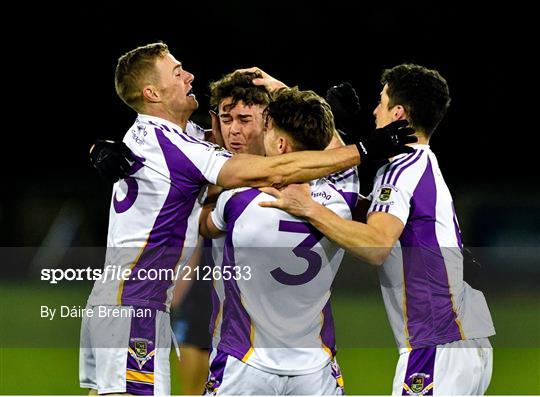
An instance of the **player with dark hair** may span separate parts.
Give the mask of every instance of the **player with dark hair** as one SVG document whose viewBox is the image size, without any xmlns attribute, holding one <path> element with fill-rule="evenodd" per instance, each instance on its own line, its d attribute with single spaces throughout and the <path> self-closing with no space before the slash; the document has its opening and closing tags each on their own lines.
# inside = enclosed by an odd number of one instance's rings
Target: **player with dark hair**
<svg viewBox="0 0 540 397">
<path fill-rule="evenodd" d="M 397 120 L 407 119 L 415 129 L 418 143 L 411 145 L 415 152 L 391 157 L 390 163 L 380 168 L 376 177 L 366 224 L 341 218 L 311 198 L 308 185 L 292 185 L 281 191 L 270 188 L 261 189 L 276 196 L 277 200 L 259 204 L 263 206 L 280 208 L 307 220 L 327 237 L 367 262 L 379 266 L 380 284 L 389 320 L 400 351 L 393 387 L 393 394 L 416 395 L 424 394 L 455 395 L 483 394 L 489 385 L 492 371 L 492 351 L 488 338 L 495 333 L 488 306 L 482 293 L 470 287 L 463 279 L 462 239 L 451 196 L 440 171 L 436 157 L 429 147 L 429 140 L 451 104 L 447 81 L 436 71 L 414 64 L 403 64 L 384 71 L 381 80 L 383 87 L 378 105 L 373 112 L 378 129 Z"/>
<path fill-rule="evenodd" d="M 198 105 L 191 83 L 195 79 L 170 52 L 164 43 L 153 43 L 130 51 L 119 58 L 115 76 L 115 84 L 119 97 L 137 113 L 137 119 L 122 141 L 130 151 L 133 162 L 126 170 L 126 177 L 113 186 L 107 243 L 106 266 L 112 266 L 121 277 L 97 280 L 87 302 L 88 309 L 100 311 L 104 308 L 113 313 L 120 311 L 131 314 L 120 318 L 108 316 L 83 318 L 81 330 L 80 385 L 101 393 L 170 394 L 169 356 L 171 336 L 169 309 L 174 287 L 174 277 L 162 278 L 174 274 L 177 267 L 183 267 L 191 256 L 197 241 L 199 201 L 205 186 L 210 183 L 229 188 L 244 186 L 283 186 L 290 183 L 308 181 L 348 168 L 368 159 L 384 157 L 409 150 L 403 145 L 411 141 L 411 130 L 399 125 L 384 129 L 357 144 L 333 150 L 290 153 L 282 156 L 266 157 L 244 154 L 235 155 L 195 136 L 200 129 L 188 120 Z M 95 146 L 91 156 L 96 166 L 115 158 L 103 144 Z M 261 79 L 274 88 L 283 84 L 260 71 Z M 147 276 L 154 273 L 161 275 L 158 281 Z"/>
<path fill-rule="evenodd" d="M 335 356 L 336 352 L 335 337 L 330 299 L 330 288 L 345 252 L 301 220 L 278 210 L 268 211 L 257 204 L 271 197 L 252 187 L 224 191 L 217 201 L 216 208 L 211 214 L 207 211 L 201 215 L 201 230 L 204 235 L 215 237 L 225 233 L 226 239 L 221 261 L 215 261 L 223 273 L 233 276 L 214 281 L 213 345 L 207 394 L 216 395 L 334 395 L 343 393 L 343 380 Z M 264 113 L 264 143 L 267 156 L 277 156 L 301 150 L 321 150 L 327 147 L 335 135 L 334 119 L 329 105 L 312 91 L 284 88 L 274 94 Z M 316 200 L 344 218 L 350 219 L 358 197 L 358 177 L 354 169 L 310 182 L 311 193 Z"/>
</svg>

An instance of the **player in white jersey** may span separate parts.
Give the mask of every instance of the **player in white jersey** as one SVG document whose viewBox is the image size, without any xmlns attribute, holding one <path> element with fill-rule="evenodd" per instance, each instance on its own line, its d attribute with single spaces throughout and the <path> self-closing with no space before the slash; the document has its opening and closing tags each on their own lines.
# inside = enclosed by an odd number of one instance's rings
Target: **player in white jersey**
<svg viewBox="0 0 540 397">
<path fill-rule="evenodd" d="M 170 325 L 168 312 L 173 286 L 174 270 L 186 262 L 196 242 L 197 201 L 205 184 L 212 183 L 226 187 L 280 185 L 291 182 L 311 180 L 352 166 L 359 162 L 359 151 L 354 145 L 326 152 L 294 153 L 273 158 L 242 154 L 232 158 L 230 153 L 219 147 L 186 134 L 189 118 L 198 105 L 191 86 L 194 76 L 182 68 L 182 64 L 171 55 L 164 43 L 154 43 L 128 52 L 119 59 L 116 71 L 115 87 L 121 99 L 139 114 L 136 121 L 123 140 L 133 154 L 134 161 L 126 179 L 114 185 L 111 207 L 105 277 L 96 282 L 88 302 L 89 308 L 106 315 L 83 319 L 81 330 L 80 386 L 96 390 L 100 394 L 126 392 L 133 394 L 168 394 L 170 390 L 168 354 L 170 347 Z M 368 147 L 371 153 L 402 151 L 409 132 L 397 130 L 389 133 L 381 139 L 366 141 L 360 148 Z M 274 79 L 271 84 L 283 85 Z M 125 315 L 117 316 L 121 308 Z M 132 313 L 143 313 L 135 317 Z"/>
<path fill-rule="evenodd" d="M 274 189 L 262 189 L 275 195 L 279 199 L 262 205 L 284 209 L 307 220 L 326 236 L 354 254 L 375 265 L 382 265 L 379 270 L 381 288 L 387 313 L 400 351 L 393 387 L 393 395 L 460 395 L 483 394 L 489 385 L 492 369 L 492 350 L 488 338 L 495 333 L 489 310 L 482 293 L 470 287 L 463 279 L 463 263 L 461 234 L 450 193 L 444 181 L 435 156 L 429 147 L 429 139 L 446 112 L 450 99 L 447 83 L 438 72 L 418 65 L 403 64 L 385 71 L 381 80 L 383 86 L 380 103 L 374 111 L 377 127 L 381 127 L 395 120 L 407 118 L 415 128 L 419 144 L 413 146 L 414 152 L 393 157 L 388 164 L 379 169 L 376 177 L 366 224 L 342 219 L 309 198 L 307 185 L 291 186 L 280 192 Z"/>
<path fill-rule="evenodd" d="M 335 339 L 330 302 L 330 287 L 343 256 L 343 251 L 303 222 L 281 211 L 268 214 L 257 203 L 270 198 L 256 189 L 243 188 L 223 192 L 211 216 L 201 218 L 201 227 L 204 232 L 214 235 L 227 231 L 224 251 L 216 254 L 216 263 L 225 277 L 214 282 L 213 348 L 207 394 L 341 394 L 343 385 L 341 375 L 335 358 Z M 320 149 L 327 146 L 334 134 L 334 125 L 329 106 L 313 92 L 303 92 L 292 89 L 279 92 L 267 108 L 267 125 L 265 129 L 265 146 L 267 155 L 275 155 L 303 149 Z M 312 182 L 312 194 L 319 201 L 343 217 L 350 218 L 358 196 L 358 178 L 355 169 Z M 317 133 L 308 134 L 308 124 Z"/>
<path fill-rule="evenodd" d="M 182 359 L 178 367 L 183 394 L 202 394 L 208 377 L 209 361 L 209 350 L 211 343 L 211 337 L 208 331 L 209 327 L 212 307 L 211 298 L 212 277 L 205 277 L 214 264 L 212 251 L 223 252 L 224 238 L 211 240 L 205 239 L 201 257 L 195 265 L 199 267 L 197 272 L 191 271 L 186 278 L 195 283 L 188 287 L 189 291 L 179 309 L 171 308 L 173 323 L 173 330 L 179 341 Z M 263 86 L 255 86 L 251 81 L 256 77 L 254 73 L 233 72 L 210 84 L 210 103 L 219 114 L 219 121 L 214 120 L 214 127 L 221 127 L 213 133 L 215 142 L 222 140 L 222 145 L 232 153 L 246 153 L 260 155 L 265 155 L 263 140 L 263 113 L 270 100 L 270 94 Z M 177 283 L 175 294 L 185 289 L 185 284 L 179 288 L 179 283 L 185 283 L 181 278 Z M 179 320 L 175 318 L 176 312 L 180 312 Z"/>
</svg>

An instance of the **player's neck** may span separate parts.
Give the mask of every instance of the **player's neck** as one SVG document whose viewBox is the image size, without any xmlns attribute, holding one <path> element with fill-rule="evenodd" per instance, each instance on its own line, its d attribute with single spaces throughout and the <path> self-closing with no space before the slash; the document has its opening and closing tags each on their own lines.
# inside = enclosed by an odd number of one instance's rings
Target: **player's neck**
<svg viewBox="0 0 540 397">
<path fill-rule="evenodd" d="M 429 137 L 425 134 L 421 132 L 416 132 L 414 135 L 416 136 L 418 140 L 415 144 L 429 145 Z"/>
<path fill-rule="evenodd" d="M 181 130 L 185 130 L 190 116 L 182 114 L 178 115 L 174 115 L 169 112 L 165 109 L 156 108 L 154 109 L 147 109 L 146 114 L 166 120 L 177 125 L 183 129 Z"/>
</svg>

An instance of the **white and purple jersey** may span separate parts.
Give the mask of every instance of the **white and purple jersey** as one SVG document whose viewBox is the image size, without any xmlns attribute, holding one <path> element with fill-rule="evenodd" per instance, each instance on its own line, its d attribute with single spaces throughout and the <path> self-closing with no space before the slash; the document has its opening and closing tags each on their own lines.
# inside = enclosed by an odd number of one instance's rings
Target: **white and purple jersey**
<svg viewBox="0 0 540 397">
<path fill-rule="evenodd" d="M 173 275 L 178 265 L 183 266 L 190 257 L 198 237 L 198 219 L 200 212 L 200 200 L 208 183 L 215 184 L 220 170 L 232 154 L 224 149 L 200 139 L 204 132 L 201 128 L 190 122 L 185 131 L 175 124 L 160 118 L 139 114 L 134 124 L 128 131 L 123 140 L 132 152 L 135 159 L 128 176 L 114 184 L 110 209 L 106 261 L 106 266 L 113 266 L 121 271 L 131 269 L 130 277 L 124 281 L 121 277 L 111 277 L 104 280 L 97 280 L 88 301 L 89 305 L 131 305 L 148 307 L 168 311 L 174 285 Z"/>
<path fill-rule="evenodd" d="M 330 288 L 344 254 L 343 250 L 326 238 L 313 226 L 278 209 L 259 207 L 258 202 L 275 200 L 257 189 L 243 188 L 223 192 L 212 214 L 213 223 L 220 229 L 227 232 L 223 250 L 219 249 L 220 243 L 213 244 L 215 262 L 225 276 L 225 268 L 233 273 L 233 278 L 214 281 L 212 293 L 214 308 L 211 324 L 213 336 L 213 357 L 219 352 L 225 353 L 261 370 L 281 375 L 297 375 L 311 373 L 325 366 L 335 354 L 335 335 L 330 300 Z M 344 218 L 349 220 L 358 196 L 358 177 L 355 170 L 336 175 L 318 180 L 311 183 L 312 198 Z"/>
<path fill-rule="evenodd" d="M 368 212 L 386 212 L 399 218 L 405 226 L 399 239 L 379 271 L 380 283 L 387 312 L 399 349 L 411 349 L 434 346 L 460 340 L 486 337 L 496 334 L 485 298 L 482 293 L 470 287 L 463 279 L 463 263 L 461 235 L 451 195 L 440 171 L 436 157 L 427 145 L 417 144 L 414 153 L 397 155 L 390 163 L 378 169 L 372 194 L 373 201 Z"/>
</svg>

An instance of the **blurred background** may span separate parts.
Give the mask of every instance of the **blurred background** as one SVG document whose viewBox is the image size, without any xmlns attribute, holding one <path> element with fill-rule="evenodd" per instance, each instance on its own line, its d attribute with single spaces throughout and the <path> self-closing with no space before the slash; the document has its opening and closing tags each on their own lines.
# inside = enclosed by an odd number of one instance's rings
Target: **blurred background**
<svg viewBox="0 0 540 397">
<path fill-rule="evenodd" d="M 4 34 L 5 132 L 1 159 L 4 169 L 0 210 L 1 265 L 0 301 L 0 394 L 86 394 L 78 386 L 78 320 L 66 319 L 51 321 L 39 318 L 39 305 L 84 305 L 92 285 L 81 281 L 51 285 L 39 281 L 40 266 L 73 266 L 84 263 L 101 266 L 106 238 L 111 186 L 100 180 L 88 163 L 88 151 L 95 138 L 121 139 L 136 115 L 119 100 L 114 91 L 114 70 L 118 56 L 137 46 L 161 40 L 195 77 L 194 87 L 200 106 L 193 119 L 208 127 L 208 83 L 237 68 L 258 66 L 286 83 L 324 95 L 329 86 L 348 80 L 356 89 L 362 103 L 366 128 L 373 128 L 372 112 L 380 91 L 379 77 L 383 69 L 406 61 L 438 69 L 449 83 L 452 99 L 450 110 L 430 142 L 453 195 L 464 239 L 481 264 L 465 268 L 466 281 L 486 294 L 498 334 L 491 340 L 495 348 L 494 376 L 488 394 L 540 394 L 540 194 L 535 157 L 538 129 L 533 86 L 535 79 L 534 65 L 528 62 L 534 36 L 533 13 L 519 5 L 395 4 L 236 2 L 229 4 L 166 2 L 158 4 L 70 5 L 60 7 L 46 4 L 4 12 L 14 25 Z M 389 394 L 397 353 L 382 304 L 375 270 L 348 257 L 334 285 L 334 304 L 340 360 L 348 394 Z M 177 380 L 173 377 L 175 394 L 181 390 Z M 368 180 L 361 189 L 365 194 L 370 186 Z"/>
</svg>

